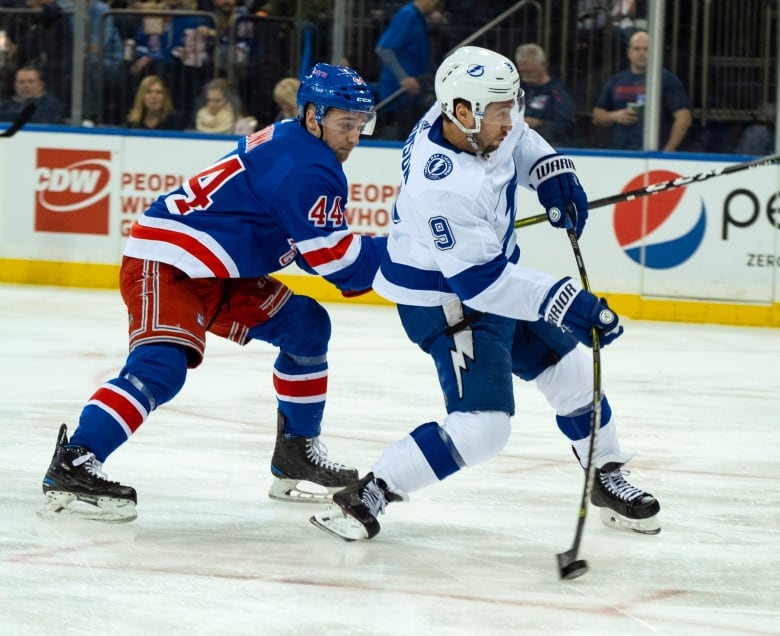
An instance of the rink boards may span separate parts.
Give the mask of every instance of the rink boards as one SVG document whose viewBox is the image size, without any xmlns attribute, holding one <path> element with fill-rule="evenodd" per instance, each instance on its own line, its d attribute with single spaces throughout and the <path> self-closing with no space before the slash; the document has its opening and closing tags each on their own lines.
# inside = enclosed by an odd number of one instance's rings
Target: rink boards
<svg viewBox="0 0 780 636">
<path fill-rule="evenodd" d="M 592 288 L 608 297 L 619 312 L 632 318 L 753 325 L 780 326 L 780 167 L 766 165 L 626 202 L 592 209 L 581 246 Z M 149 203 L 232 149 L 236 139 L 184 133 L 173 136 L 83 129 L 65 132 L 51 128 L 29 126 L 11 138 L 0 140 L 0 282 L 91 287 L 116 287 L 118 266 L 128 229 Z M 571 151 L 581 180 L 591 201 L 655 183 L 697 174 L 749 160 L 744 156 L 637 153 Z M 344 165 L 351 188 L 345 212 L 352 230 L 381 235 L 389 231 L 392 205 L 400 179 L 401 144 L 363 142 Z M 578 275 L 566 235 L 545 223 L 518 229 L 523 264 L 562 275 Z M 294 289 L 327 301 L 342 300 L 338 290 L 322 280 L 289 267 L 280 276 Z M 533 192 L 522 190 L 517 197 L 517 219 L 542 212 Z M 383 303 L 373 292 L 351 302 Z"/>
</svg>

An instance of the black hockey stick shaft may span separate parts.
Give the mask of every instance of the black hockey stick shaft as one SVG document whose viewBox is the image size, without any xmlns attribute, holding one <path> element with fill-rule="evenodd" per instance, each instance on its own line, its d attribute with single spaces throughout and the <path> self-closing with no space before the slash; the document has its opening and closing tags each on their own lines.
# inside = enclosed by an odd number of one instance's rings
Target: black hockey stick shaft
<svg viewBox="0 0 780 636">
<path fill-rule="evenodd" d="M 16 118 L 9 127 L 0 133 L 0 137 L 10 137 L 17 133 L 30 119 L 36 110 L 36 105 L 33 103 L 27 103 Z"/>
<path fill-rule="evenodd" d="M 588 208 L 593 209 L 607 206 L 626 201 L 630 201 L 638 198 L 655 194 L 694 183 L 701 182 L 715 177 L 729 174 L 756 167 L 774 164 L 780 161 L 780 155 L 771 155 L 748 162 L 731 165 L 690 176 L 685 176 L 649 185 L 644 187 L 598 199 L 588 202 Z M 541 213 L 536 215 L 517 220 L 514 224 L 515 228 L 524 227 L 541 223 L 547 221 L 547 213 Z"/>
<path fill-rule="evenodd" d="M 587 464 L 574 539 L 571 547 L 567 550 L 556 555 L 560 578 L 569 580 L 580 576 L 587 572 L 588 567 L 586 561 L 577 558 L 582 540 L 587 512 L 588 503 L 592 489 L 595 472 L 593 458 L 596 441 L 601 418 L 601 373 L 600 346 L 598 330 L 594 326 L 591 330 L 593 365 L 593 388 L 590 436 Z M 567 235 L 571 244 L 584 291 L 591 292 L 590 285 L 575 230 L 567 228 Z"/>
</svg>

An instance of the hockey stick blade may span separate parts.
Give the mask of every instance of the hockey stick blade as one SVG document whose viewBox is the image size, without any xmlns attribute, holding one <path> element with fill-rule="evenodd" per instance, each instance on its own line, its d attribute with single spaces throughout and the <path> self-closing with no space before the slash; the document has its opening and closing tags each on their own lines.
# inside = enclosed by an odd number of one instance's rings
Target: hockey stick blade
<svg viewBox="0 0 780 636">
<path fill-rule="evenodd" d="M 588 571 L 588 565 L 586 560 L 582 559 L 576 559 L 576 552 L 571 549 L 556 555 L 559 572 L 559 577 L 563 580 L 571 580 L 580 577 Z"/>
<path fill-rule="evenodd" d="M 690 176 L 686 176 L 649 185 L 644 187 L 594 200 L 588 202 L 588 208 L 593 209 L 652 195 L 672 189 L 704 181 L 719 176 L 730 174 L 744 170 L 777 163 L 780 159 L 780 155 L 770 155 L 747 162 L 718 168 Z M 536 215 L 517 220 L 514 224 L 515 229 L 537 224 L 547 221 L 547 213 L 541 213 Z"/>
<path fill-rule="evenodd" d="M 11 137 L 15 134 L 30 120 L 36 109 L 36 105 L 33 103 L 27 103 L 16 118 L 9 127 L 0 133 L 0 137 L 4 137 L 6 138 Z"/>
</svg>

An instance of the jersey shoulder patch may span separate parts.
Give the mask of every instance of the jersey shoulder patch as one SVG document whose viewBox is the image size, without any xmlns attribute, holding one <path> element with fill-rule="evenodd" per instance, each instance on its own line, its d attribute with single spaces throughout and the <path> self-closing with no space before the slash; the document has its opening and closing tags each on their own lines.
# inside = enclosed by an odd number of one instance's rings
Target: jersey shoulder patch
<svg viewBox="0 0 780 636">
<path fill-rule="evenodd" d="M 435 153 L 429 157 L 425 165 L 423 173 L 426 178 L 434 181 L 442 179 L 448 176 L 453 171 L 453 163 L 450 157 L 441 153 Z"/>
</svg>

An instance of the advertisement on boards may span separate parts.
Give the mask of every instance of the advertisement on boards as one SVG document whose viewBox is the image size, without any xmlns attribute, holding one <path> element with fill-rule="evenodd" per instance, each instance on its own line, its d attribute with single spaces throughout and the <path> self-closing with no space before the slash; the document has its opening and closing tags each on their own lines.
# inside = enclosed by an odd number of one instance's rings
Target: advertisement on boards
<svg viewBox="0 0 780 636">
<path fill-rule="evenodd" d="M 780 291 L 780 167 L 765 166 L 689 184 L 649 196 L 592 209 L 581 245 L 593 288 L 606 293 L 638 295 L 642 297 L 766 304 L 777 303 Z M 131 224 L 157 198 L 234 148 L 235 140 L 31 132 L 23 131 L 5 142 L 0 195 L 0 259 L 19 259 L 117 265 Z M 391 226 L 393 205 L 400 182 L 400 148 L 363 144 L 356 148 L 344 166 L 349 181 L 349 199 L 344 211 L 351 228 L 360 233 L 386 234 Z M 648 158 L 580 153 L 575 158 L 578 174 L 590 201 L 730 165 L 727 157 Z M 578 276 L 566 235 L 544 223 L 518 230 L 523 264 L 556 274 Z M 518 190 L 518 218 L 542 212 L 535 193 L 522 188 Z"/>
<path fill-rule="evenodd" d="M 773 166 L 763 166 L 730 175 L 724 175 L 611 205 L 591 209 L 581 244 L 591 280 L 597 281 L 599 291 L 620 293 L 633 288 L 644 297 L 695 299 L 715 301 L 770 303 L 780 298 L 780 170 Z M 632 160 L 604 157 L 578 158 L 578 173 L 591 201 L 706 172 L 729 164 L 684 160 Z M 566 237 L 555 237 L 553 228 L 545 224 L 521 229 L 518 233 L 525 262 L 549 271 L 576 276 L 576 267 Z M 534 193 L 524 192 L 519 195 L 521 216 L 533 216 L 541 211 Z"/>
</svg>

